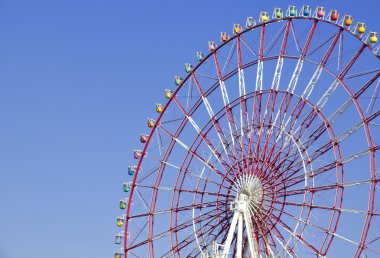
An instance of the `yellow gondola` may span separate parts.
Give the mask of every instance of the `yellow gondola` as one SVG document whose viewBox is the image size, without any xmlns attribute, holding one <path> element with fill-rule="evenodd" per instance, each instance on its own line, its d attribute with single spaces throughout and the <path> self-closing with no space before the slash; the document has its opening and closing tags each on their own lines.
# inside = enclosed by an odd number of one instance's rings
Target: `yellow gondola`
<svg viewBox="0 0 380 258">
<path fill-rule="evenodd" d="M 269 20 L 269 16 L 268 12 L 262 11 L 260 14 L 260 21 L 263 22 L 267 22 Z"/>
<path fill-rule="evenodd" d="M 170 99 L 173 95 L 173 92 L 169 89 L 165 89 L 165 97 L 166 99 Z"/>
<path fill-rule="evenodd" d="M 124 224 L 125 219 L 122 217 L 117 217 L 117 225 L 118 227 L 122 227 Z"/>
<path fill-rule="evenodd" d="M 164 108 L 164 106 L 162 104 L 158 103 L 156 103 L 156 112 L 158 113 L 162 113 L 162 112 Z"/>
<path fill-rule="evenodd" d="M 378 33 L 376 32 L 370 32 L 369 37 L 370 43 L 377 43 L 378 39 Z"/>
<path fill-rule="evenodd" d="M 152 128 L 155 124 L 155 120 L 154 120 L 150 118 L 148 118 L 148 127 Z"/>
<path fill-rule="evenodd" d="M 363 34 L 365 32 L 366 28 L 366 27 L 365 23 L 359 22 L 357 24 L 357 31 L 359 34 Z"/>
<path fill-rule="evenodd" d="M 234 24 L 233 31 L 233 32 L 235 35 L 241 33 L 242 29 L 242 26 L 239 24 Z"/>
</svg>

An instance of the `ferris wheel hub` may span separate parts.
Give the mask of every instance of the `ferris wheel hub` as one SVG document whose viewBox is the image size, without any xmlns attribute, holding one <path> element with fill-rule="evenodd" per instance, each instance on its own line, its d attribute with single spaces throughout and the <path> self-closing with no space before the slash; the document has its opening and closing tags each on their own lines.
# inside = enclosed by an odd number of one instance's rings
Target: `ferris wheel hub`
<svg viewBox="0 0 380 258">
<path fill-rule="evenodd" d="M 264 194 L 263 187 L 261 182 L 257 176 L 252 174 L 244 175 L 240 177 L 237 181 L 235 185 L 236 193 L 237 191 L 237 196 L 236 200 L 238 203 L 245 202 L 247 205 L 247 209 L 251 214 L 255 214 L 259 210 L 262 203 Z"/>
</svg>

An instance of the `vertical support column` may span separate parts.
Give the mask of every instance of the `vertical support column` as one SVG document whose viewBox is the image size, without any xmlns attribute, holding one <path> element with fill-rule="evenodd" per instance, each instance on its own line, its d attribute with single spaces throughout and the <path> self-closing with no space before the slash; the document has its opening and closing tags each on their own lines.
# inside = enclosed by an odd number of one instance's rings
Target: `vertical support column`
<svg viewBox="0 0 380 258">
<path fill-rule="evenodd" d="M 250 226 L 249 219 L 247 215 L 247 212 L 244 212 L 244 216 L 245 226 L 246 228 L 247 236 L 249 247 L 251 257 L 257 257 L 256 251 L 254 247 L 253 238 L 253 234 L 252 230 Z"/>
<path fill-rule="evenodd" d="M 238 220 L 238 232 L 237 239 L 236 258 L 241 258 L 242 256 L 242 248 L 243 242 L 242 244 L 243 238 L 243 216 L 240 212 Z"/>
<path fill-rule="evenodd" d="M 223 252 L 222 257 L 228 257 L 228 256 L 230 249 L 231 245 L 237 222 L 239 216 L 239 212 L 237 211 L 235 211 L 234 214 L 232 221 L 227 237 Z"/>
</svg>

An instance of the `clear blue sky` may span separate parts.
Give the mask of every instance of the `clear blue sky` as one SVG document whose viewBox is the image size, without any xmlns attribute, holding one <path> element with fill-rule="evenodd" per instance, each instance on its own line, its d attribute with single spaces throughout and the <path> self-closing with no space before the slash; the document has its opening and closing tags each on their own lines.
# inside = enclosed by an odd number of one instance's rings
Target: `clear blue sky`
<svg viewBox="0 0 380 258">
<path fill-rule="evenodd" d="M 0 0 L 0 254 L 0 258 L 42 258 L 111 257 L 116 247 L 113 243 L 116 231 L 115 218 L 119 214 L 118 201 L 123 195 L 121 186 L 127 175 L 127 167 L 132 160 L 132 149 L 138 145 L 139 131 L 146 131 L 146 117 L 155 116 L 154 103 L 163 101 L 163 89 L 172 86 L 174 74 L 183 73 L 183 63 L 195 60 L 195 50 L 206 50 L 208 40 L 217 40 L 222 29 L 230 31 L 234 22 L 244 23 L 246 16 L 257 16 L 261 10 L 271 11 L 277 6 L 285 8 L 289 3 L 297 4 L 324 5 L 328 9 L 338 9 L 366 22 L 369 29 L 380 30 L 378 19 L 379 2 L 374 0 L 318 1 L 282 1 L 266 0 L 236 1 L 194 0 L 190 1 L 68 0 Z"/>
</svg>

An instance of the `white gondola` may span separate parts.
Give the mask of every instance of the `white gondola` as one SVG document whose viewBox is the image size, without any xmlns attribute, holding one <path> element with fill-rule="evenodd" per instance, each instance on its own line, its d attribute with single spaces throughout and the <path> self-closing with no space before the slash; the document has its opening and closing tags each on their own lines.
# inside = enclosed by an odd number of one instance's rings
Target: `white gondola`
<svg viewBox="0 0 380 258">
<path fill-rule="evenodd" d="M 249 28 L 254 27 L 256 25 L 256 21 L 252 18 L 254 17 L 247 17 L 246 23 L 246 27 Z"/>
</svg>

